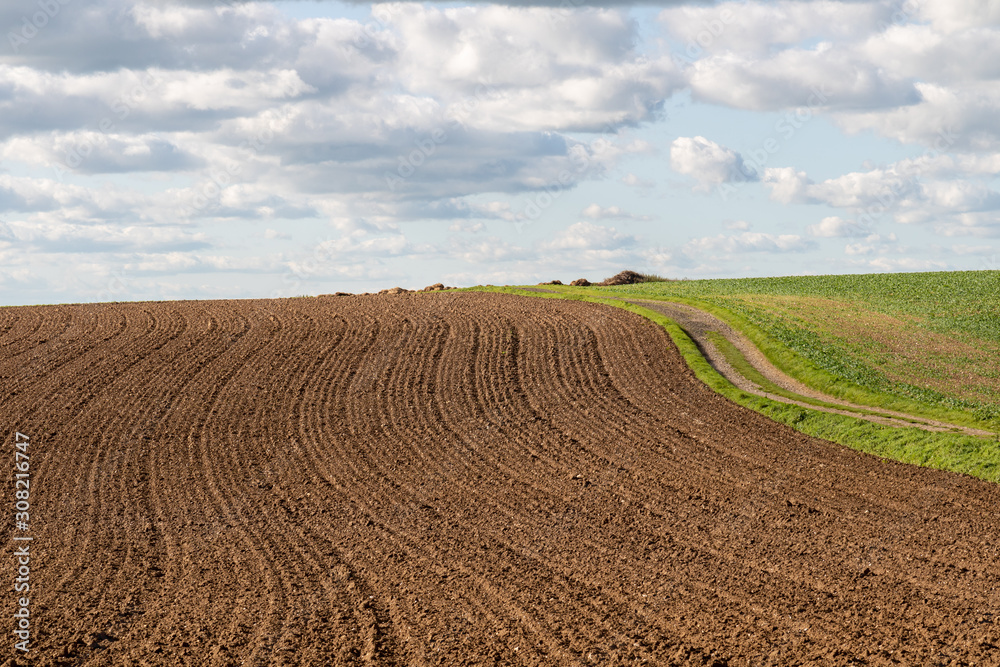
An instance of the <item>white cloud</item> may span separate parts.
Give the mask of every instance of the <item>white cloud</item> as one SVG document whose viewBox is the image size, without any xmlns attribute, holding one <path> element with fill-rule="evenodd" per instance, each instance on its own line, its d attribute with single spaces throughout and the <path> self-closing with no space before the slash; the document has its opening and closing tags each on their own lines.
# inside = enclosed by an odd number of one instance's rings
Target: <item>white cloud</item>
<svg viewBox="0 0 1000 667">
<path fill-rule="evenodd" d="M 918 2 L 910 3 L 918 8 L 918 18 L 931 22 L 936 29 L 949 34 L 969 28 L 987 25 L 1000 25 L 1000 4 L 993 0 L 922 0 Z"/>
<path fill-rule="evenodd" d="M 884 72 L 878 65 L 855 55 L 832 50 L 827 43 L 813 49 L 789 49 L 767 57 L 758 58 L 727 52 L 697 61 L 690 67 L 689 82 L 697 99 L 743 109 L 762 110 L 780 110 L 801 107 L 818 111 L 825 108 L 863 109 L 914 104 L 921 98 L 912 83 Z"/>
<path fill-rule="evenodd" d="M 449 253 L 450 257 L 456 257 L 470 263 L 493 263 L 511 260 L 523 260 L 528 259 L 534 254 L 525 248 L 504 241 L 495 235 L 484 238 L 480 237 L 475 239 L 453 238 Z"/>
<path fill-rule="evenodd" d="M 964 244 L 957 244 L 950 246 L 953 253 L 960 255 L 977 255 L 982 256 L 995 255 L 997 251 L 995 246 L 989 245 L 982 245 L 972 246 Z"/>
<path fill-rule="evenodd" d="M 632 214 L 617 206 L 602 207 L 596 203 L 592 203 L 581 211 L 582 216 L 595 220 L 608 219 L 648 220 L 651 220 L 650 216 Z"/>
<path fill-rule="evenodd" d="M 520 8 L 497 5 L 443 9 L 415 4 L 385 4 L 372 7 L 398 35 L 398 76 L 415 93 L 435 96 L 448 108 L 468 107 L 464 123 L 474 128 L 497 130 L 599 130 L 606 125 L 649 120 L 660 102 L 684 85 L 670 58 L 647 58 L 634 52 L 635 27 L 622 12 L 610 9 L 563 13 L 549 8 Z"/>
<path fill-rule="evenodd" d="M 823 219 L 817 224 L 809 226 L 807 230 L 812 236 L 828 238 L 856 236 L 862 228 L 855 222 L 846 220 L 838 216 L 830 216 Z"/>
<path fill-rule="evenodd" d="M 701 190 L 708 190 L 711 186 L 736 181 L 757 180 L 757 174 L 749 167 L 745 165 L 742 156 L 738 153 L 717 143 L 700 136 L 693 137 L 679 137 L 672 142 L 670 151 L 671 167 L 679 173 L 691 176 L 697 181 Z"/>
<path fill-rule="evenodd" d="M 556 234 L 554 238 L 541 244 L 542 250 L 579 250 L 602 251 L 615 250 L 635 245 L 637 241 L 634 236 L 623 234 L 613 227 L 607 227 L 587 222 L 577 222 Z"/>
<path fill-rule="evenodd" d="M 631 187 L 642 188 L 653 188 L 654 182 L 640 178 L 635 174 L 630 172 L 620 179 L 620 182 Z"/>
<path fill-rule="evenodd" d="M 660 23 L 677 39 L 684 44 L 683 55 L 687 58 L 696 59 L 706 52 L 734 51 L 762 56 L 777 48 L 793 46 L 806 40 L 823 39 L 849 40 L 877 29 L 879 22 L 889 20 L 892 10 L 884 3 L 839 2 L 826 0 L 808 2 L 780 0 L 772 3 L 746 2 L 724 2 L 709 6 L 687 4 L 683 6 L 663 10 L 659 15 Z"/>
<path fill-rule="evenodd" d="M 809 189 L 812 184 L 805 172 L 798 171 L 790 167 L 782 167 L 778 168 L 765 168 L 762 180 L 765 186 L 771 190 L 771 198 L 775 201 L 785 204 L 798 203 L 806 203 L 810 201 Z"/>
<path fill-rule="evenodd" d="M 884 217 L 905 224 L 933 222 L 938 233 L 945 235 L 990 235 L 993 229 L 1000 229 L 1000 193 L 977 177 L 984 166 L 992 163 L 992 157 L 981 160 L 966 159 L 962 157 L 908 160 L 862 172 L 851 172 L 816 184 L 803 172 L 797 172 L 792 168 L 767 168 L 762 182 L 771 190 L 771 199 L 784 204 L 820 204 L 845 209 L 855 217 L 851 223 L 838 216 L 832 216 L 809 228 L 811 235 L 827 237 L 866 234 L 875 222 Z"/>
<path fill-rule="evenodd" d="M 688 242 L 684 247 L 684 252 L 690 256 L 715 253 L 725 253 L 730 254 L 754 252 L 801 252 L 811 248 L 813 243 L 798 235 L 774 234 L 748 231 L 737 235 L 730 235 L 720 234 L 716 236 L 696 238 Z"/>
<path fill-rule="evenodd" d="M 944 261 L 909 257 L 879 257 L 857 263 L 854 266 L 864 267 L 886 272 L 942 271 L 955 268 Z"/>
<path fill-rule="evenodd" d="M 467 6 L 401 3 L 375 4 L 373 19 L 321 18 L 296 21 L 269 3 L 222 4 L 216 0 L 97 0 L 69 7 L 27 46 L 0 56 L 0 191 L 0 254 L 26 247 L 34 260 L 99 273 L 111 256 L 142 274 L 300 271 L 304 279 L 397 279 L 406 261 L 496 264 L 494 275 L 530 275 L 540 257 L 558 267 L 686 266 L 696 273 L 745 271 L 756 262 L 700 261 L 699 257 L 804 252 L 818 238 L 845 238 L 850 261 L 867 262 L 888 256 L 902 268 L 906 249 L 876 223 L 922 224 L 925 231 L 947 238 L 995 239 L 1000 233 L 1000 68 L 1000 8 L 994 0 L 922 0 L 915 2 L 732 1 L 715 4 L 661 0 L 660 35 L 626 9 L 478 4 Z M 631 212 L 635 205 L 613 194 L 628 187 L 633 196 L 670 195 L 654 162 L 647 128 L 693 100 L 706 114 L 681 111 L 685 135 L 671 143 L 670 166 L 701 189 L 760 179 L 773 204 L 828 206 L 803 236 L 777 233 L 760 210 L 724 210 L 704 216 L 708 228 L 726 225 L 727 234 L 697 238 L 681 248 L 663 246 L 672 226 L 657 224 L 655 239 L 641 239 L 599 222 L 650 219 Z M 794 138 L 802 150 L 737 151 L 704 137 L 726 132 L 711 104 L 741 109 L 754 133 L 770 121 L 753 110 L 800 112 L 796 122 L 825 117 Z M 864 168 L 818 175 L 816 161 L 838 128 L 846 133 L 879 134 L 920 155 L 880 166 L 888 152 L 879 145 Z M 595 179 L 608 179 L 588 200 L 569 195 L 542 214 L 563 220 L 582 210 L 581 221 L 530 246 L 505 237 L 509 226 L 486 221 L 524 222 L 523 201 L 552 198 Z M 258 251 L 251 244 L 296 239 L 326 222 L 333 223 L 337 236 L 297 254 L 286 242 Z M 406 226 L 411 221 L 434 221 L 442 240 L 430 247 Z M 14 285 L 24 271 L 16 256 L 0 273 L 0 285 Z M 24 10 L 9 2 L 0 7 L 0 25 L 18 25 Z M 696 52 L 676 61 L 669 53 L 693 44 Z M 213 288 L 189 280 L 192 293 L 213 294 Z M 750 192 L 740 204 L 761 205 Z M 314 251 L 337 261 L 314 262 Z M 747 146 L 765 146 L 747 134 Z"/>
</svg>

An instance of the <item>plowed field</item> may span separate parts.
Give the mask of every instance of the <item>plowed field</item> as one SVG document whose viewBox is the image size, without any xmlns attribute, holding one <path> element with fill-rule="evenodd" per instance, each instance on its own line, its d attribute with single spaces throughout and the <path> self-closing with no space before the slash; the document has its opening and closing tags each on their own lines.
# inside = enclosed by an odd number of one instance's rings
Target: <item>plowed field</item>
<svg viewBox="0 0 1000 667">
<path fill-rule="evenodd" d="M 15 429 L 31 437 L 31 665 L 587 665 L 1000 664 L 999 488 L 972 478 L 885 462 L 797 433 L 715 395 L 696 380 L 661 329 L 634 314 L 600 305 L 493 294 L 430 293 L 398 296 L 0 308 L 1 421 L 12 471 Z M 5 657 L 13 656 L 15 594 L 7 584 L 3 602 Z M 14 545 L 13 472 L 0 528 L 6 544 Z M 17 565 L 8 546 L 2 576 L 13 583 Z"/>
</svg>

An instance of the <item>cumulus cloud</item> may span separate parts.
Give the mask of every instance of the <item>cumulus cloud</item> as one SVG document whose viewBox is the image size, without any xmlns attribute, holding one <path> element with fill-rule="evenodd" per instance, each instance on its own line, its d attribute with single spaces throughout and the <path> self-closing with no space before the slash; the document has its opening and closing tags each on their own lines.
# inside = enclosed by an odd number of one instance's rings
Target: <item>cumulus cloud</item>
<svg viewBox="0 0 1000 667">
<path fill-rule="evenodd" d="M 981 170 L 994 161 L 990 158 L 974 159 L 965 156 L 948 156 L 944 158 L 903 160 L 887 166 L 860 172 L 851 172 L 816 184 L 806 174 L 787 167 L 765 169 L 763 183 L 771 192 L 772 200 L 785 204 L 819 204 L 844 209 L 854 216 L 850 222 L 839 216 L 828 217 L 809 228 L 810 234 L 821 237 L 854 236 L 867 232 L 878 220 L 887 219 L 906 224 L 933 223 L 936 232 L 946 235 L 990 235 L 1000 226 L 1000 193 L 982 178 Z"/>
<path fill-rule="evenodd" d="M 636 49 L 636 25 L 618 10 L 571 11 L 503 6 L 440 8 L 407 3 L 374 5 L 369 23 L 343 19 L 292 20 L 271 6 L 101 0 L 73 15 L 76 22 L 56 22 L 27 49 L 0 61 L 0 141 L 0 155 L 34 165 L 51 165 L 57 181 L 71 175 L 153 172 L 184 174 L 194 185 L 166 190 L 157 197 L 136 196 L 143 207 L 167 203 L 178 207 L 171 212 L 191 219 L 312 215 L 336 197 L 356 215 L 380 207 L 378 215 L 444 217 L 470 215 L 456 199 L 482 192 L 515 193 L 569 187 L 602 174 L 624 156 L 649 151 L 648 143 L 618 140 L 617 129 L 655 120 L 663 100 L 684 85 L 670 58 L 646 56 Z M 8 211 L 36 207 L 16 191 L 0 195 Z M 602 132 L 599 142 L 567 132 Z M 81 56 L 80 51 L 103 54 L 98 58 Z"/>
<path fill-rule="evenodd" d="M 854 262 L 852 266 L 886 272 L 944 271 L 955 268 L 942 260 L 925 259 L 912 257 L 882 257 Z"/>
<path fill-rule="evenodd" d="M 212 247 L 206 234 L 175 227 L 120 226 L 112 224 L 82 224 L 13 221 L 5 226 L 6 236 L 11 242 L 16 242 L 23 251 L 50 253 L 81 253 L 96 252 L 137 253 L 201 250 Z"/>
<path fill-rule="evenodd" d="M 691 68 L 689 83 L 696 98 L 738 108 L 758 110 L 780 110 L 799 107 L 814 109 L 834 108 L 843 109 L 864 109 L 906 106 L 919 102 L 921 97 L 913 82 L 889 75 L 875 63 L 853 55 L 832 51 L 822 44 L 814 49 L 789 49 L 768 57 L 755 58 L 729 52 L 699 60 Z"/>
<path fill-rule="evenodd" d="M 559 233 L 551 240 L 545 242 L 540 246 L 544 250 L 568 250 L 611 251 L 637 244 L 636 237 L 622 233 L 613 227 L 607 227 L 587 222 L 577 222 Z"/>
<path fill-rule="evenodd" d="M 671 167 L 679 173 L 691 176 L 698 182 L 700 189 L 706 190 L 713 186 L 728 182 L 757 180 L 758 174 L 746 164 L 739 153 L 701 136 L 679 137 L 672 142 L 670 153 Z"/>
<path fill-rule="evenodd" d="M 825 39 L 849 40 L 877 29 L 880 22 L 891 20 L 892 9 L 885 3 L 870 3 L 825 1 L 809 2 L 780 0 L 772 3 L 726 2 L 711 5 L 689 4 L 663 10 L 659 15 L 659 20 L 672 36 L 685 45 L 682 56 L 692 59 L 701 57 L 706 52 L 734 51 L 760 56 L 778 48 L 785 48 L 796 45 L 806 40 Z"/>
</svg>

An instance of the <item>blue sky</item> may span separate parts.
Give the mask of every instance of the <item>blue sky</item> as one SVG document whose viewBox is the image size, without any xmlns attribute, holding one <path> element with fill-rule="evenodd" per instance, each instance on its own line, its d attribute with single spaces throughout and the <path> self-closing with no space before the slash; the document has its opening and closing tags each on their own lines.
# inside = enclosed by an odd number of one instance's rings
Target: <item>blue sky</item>
<svg viewBox="0 0 1000 667">
<path fill-rule="evenodd" d="M 219 0 L 16 0 L 0 8 L 0 278 L 0 304 L 288 296 L 444 283 L 458 286 L 603 278 L 625 268 L 687 278 L 1000 268 L 1000 0 L 651 2 L 429 3 L 350 4 L 307 0 L 251 4 Z"/>
</svg>

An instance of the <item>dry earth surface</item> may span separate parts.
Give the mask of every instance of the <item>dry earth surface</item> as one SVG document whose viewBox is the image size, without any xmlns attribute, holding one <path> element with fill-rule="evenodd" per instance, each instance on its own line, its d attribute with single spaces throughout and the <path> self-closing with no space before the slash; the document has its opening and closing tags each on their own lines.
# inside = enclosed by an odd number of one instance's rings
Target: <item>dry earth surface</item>
<svg viewBox="0 0 1000 667">
<path fill-rule="evenodd" d="M 362 297 L 3 308 L 0 312 L 1 415 L 13 469 L 14 430 L 31 436 L 33 665 L 920 665 L 1000 665 L 1000 566 L 998 558 L 1000 487 L 973 478 L 887 462 L 800 434 L 725 400 L 696 381 L 662 329 L 635 314 L 594 304 L 493 294 L 426 293 Z M 13 656 L 14 593 L 3 597 L 7 657 Z M 12 581 L 16 566 L 9 546 L 4 561 Z M 0 529 L 11 546 L 13 515 Z"/>
</svg>

